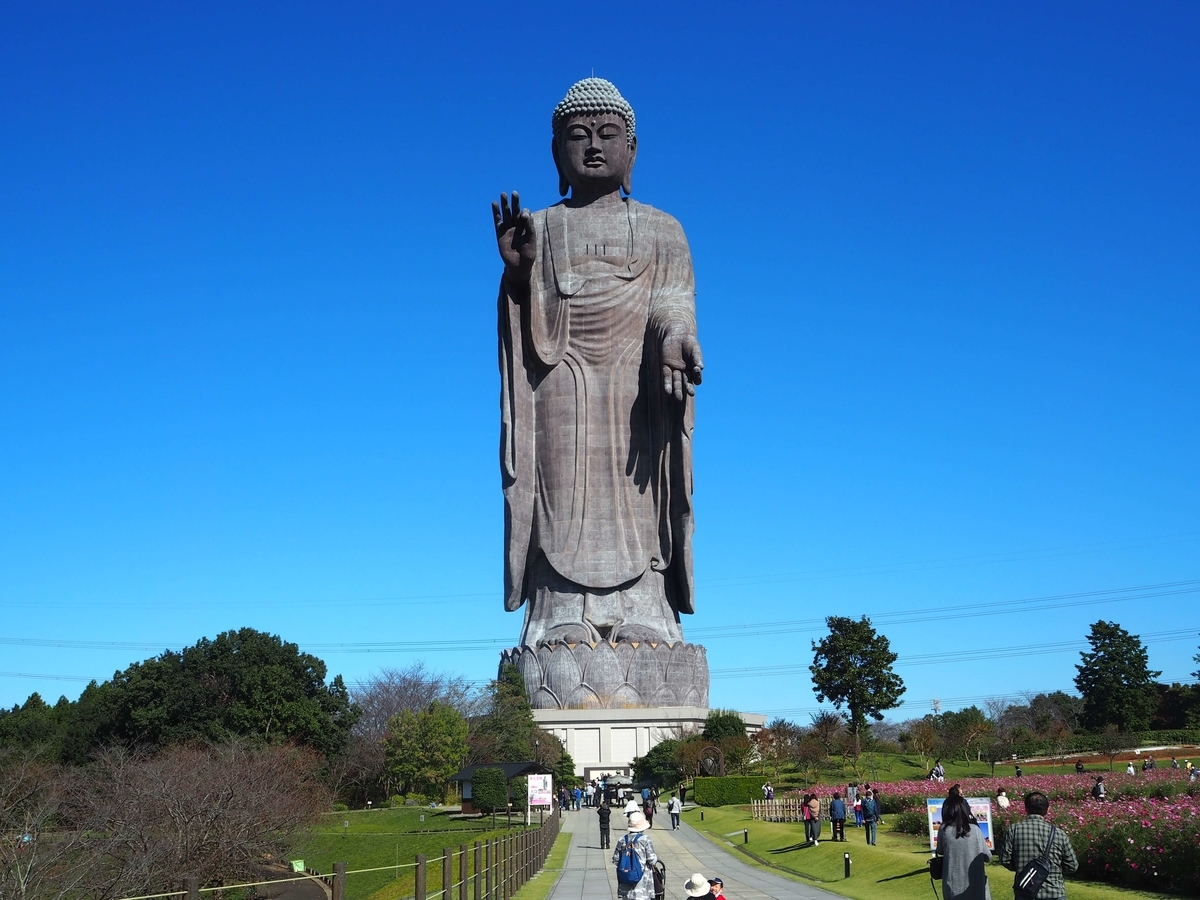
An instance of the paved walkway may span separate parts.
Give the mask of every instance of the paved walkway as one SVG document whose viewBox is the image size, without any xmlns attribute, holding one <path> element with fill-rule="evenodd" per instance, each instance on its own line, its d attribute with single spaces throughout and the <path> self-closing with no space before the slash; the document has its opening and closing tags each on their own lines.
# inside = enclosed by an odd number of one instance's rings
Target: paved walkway
<svg viewBox="0 0 1200 900">
<path fill-rule="evenodd" d="M 720 848 L 685 823 L 676 831 L 671 831 L 669 816 L 661 812 L 655 819 L 661 823 L 645 833 L 651 838 L 656 854 L 666 867 L 666 900 L 690 900 L 683 890 L 683 884 L 695 872 L 722 877 L 726 896 L 740 900 L 829 900 L 837 895 L 747 864 L 727 850 Z M 564 813 L 563 831 L 571 833 L 571 844 L 561 877 L 550 893 L 549 900 L 617 900 L 616 868 L 611 861 L 612 850 L 599 850 L 599 833 L 595 809 Z M 613 845 L 626 832 L 614 828 L 612 838 Z M 614 827 L 620 820 L 618 811 L 613 817 Z"/>
</svg>

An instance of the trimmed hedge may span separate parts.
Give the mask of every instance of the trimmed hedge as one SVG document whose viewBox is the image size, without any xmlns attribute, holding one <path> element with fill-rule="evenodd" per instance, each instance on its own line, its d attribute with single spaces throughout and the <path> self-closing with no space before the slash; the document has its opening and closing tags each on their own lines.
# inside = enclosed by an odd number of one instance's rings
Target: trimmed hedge
<svg viewBox="0 0 1200 900">
<path fill-rule="evenodd" d="M 719 806 L 751 803 L 753 799 L 762 799 L 762 786 L 765 778 L 758 776 L 709 776 L 695 778 L 691 796 L 695 803 L 704 806 Z"/>
</svg>

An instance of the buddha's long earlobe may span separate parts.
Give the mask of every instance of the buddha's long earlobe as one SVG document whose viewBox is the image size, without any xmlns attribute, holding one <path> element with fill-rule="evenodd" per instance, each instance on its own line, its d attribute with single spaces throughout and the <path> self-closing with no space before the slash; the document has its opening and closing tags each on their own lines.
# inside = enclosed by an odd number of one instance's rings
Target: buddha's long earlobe
<svg viewBox="0 0 1200 900">
<path fill-rule="evenodd" d="M 569 184 L 564 174 L 558 158 L 557 149 L 557 140 L 556 138 L 552 140 L 551 150 L 558 175 L 558 184 L 560 196 L 566 197 L 569 190 Z"/>
<path fill-rule="evenodd" d="M 630 144 L 630 156 L 629 163 L 622 181 L 621 187 L 627 196 L 632 194 L 632 172 L 636 159 L 637 143 L 636 136 Z"/>
</svg>

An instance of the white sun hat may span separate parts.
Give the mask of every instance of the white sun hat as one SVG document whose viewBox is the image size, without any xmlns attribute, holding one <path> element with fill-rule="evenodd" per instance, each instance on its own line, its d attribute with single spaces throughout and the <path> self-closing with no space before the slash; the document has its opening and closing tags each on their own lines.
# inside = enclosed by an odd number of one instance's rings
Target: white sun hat
<svg viewBox="0 0 1200 900">
<path fill-rule="evenodd" d="M 695 873 L 691 877 L 684 885 L 685 893 L 690 897 L 702 897 L 708 894 L 711 889 L 709 883 L 703 874 L 699 873 Z"/>
<path fill-rule="evenodd" d="M 628 831 L 640 833 L 645 831 L 651 826 L 642 812 L 634 812 L 629 816 Z"/>
</svg>

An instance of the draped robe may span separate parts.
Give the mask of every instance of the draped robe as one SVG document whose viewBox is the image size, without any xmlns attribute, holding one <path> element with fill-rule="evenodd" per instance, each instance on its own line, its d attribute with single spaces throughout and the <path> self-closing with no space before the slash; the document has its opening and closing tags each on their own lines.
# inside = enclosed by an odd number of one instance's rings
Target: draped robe
<svg viewBox="0 0 1200 900">
<path fill-rule="evenodd" d="M 513 297 L 502 279 L 499 298 L 501 394 L 501 468 L 505 507 L 505 608 L 511 611 L 530 601 L 527 617 L 550 614 L 532 608 L 542 582 L 557 575 L 588 593 L 619 592 L 649 573 L 660 573 L 675 624 L 662 632 L 678 634 L 678 614 L 693 612 L 691 472 L 692 396 L 678 402 L 662 386 L 662 341 L 669 328 L 695 335 L 694 279 L 687 242 L 678 221 L 663 212 L 628 198 L 613 206 L 572 208 L 562 204 L 534 213 L 537 247 L 528 297 Z"/>
</svg>

